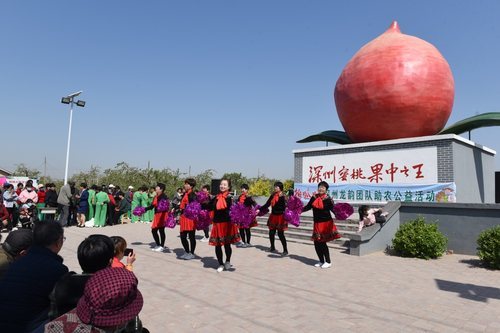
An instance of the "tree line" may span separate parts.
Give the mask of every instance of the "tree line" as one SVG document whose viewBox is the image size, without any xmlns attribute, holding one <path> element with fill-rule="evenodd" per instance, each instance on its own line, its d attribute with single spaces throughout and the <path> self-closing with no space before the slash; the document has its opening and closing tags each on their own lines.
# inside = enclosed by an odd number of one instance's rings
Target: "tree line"
<svg viewBox="0 0 500 333">
<path fill-rule="evenodd" d="M 72 175 L 69 179 L 77 184 L 84 182 L 90 185 L 94 184 L 99 185 L 107 185 L 112 184 L 120 186 L 122 190 L 126 190 L 128 186 L 132 186 L 136 189 L 142 186 L 153 186 L 159 182 L 166 184 L 166 191 L 167 195 L 171 196 L 175 193 L 177 188 L 182 187 L 185 179 L 189 177 L 196 179 L 198 189 L 205 185 L 210 185 L 216 171 L 210 168 L 196 175 L 190 175 L 177 169 L 174 170 L 169 168 L 160 169 L 148 168 L 140 168 L 132 166 L 125 162 L 121 162 L 116 164 L 113 168 L 108 168 L 103 170 L 97 166 L 93 166 L 86 170 Z M 245 183 L 249 185 L 249 191 L 251 195 L 258 196 L 269 196 L 272 192 L 274 182 L 279 180 L 265 177 L 264 175 L 257 178 L 249 178 L 237 172 L 226 173 L 220 178 L 226 178 L 231 179 L 233 189 L 239 190 L 240 186 Z M 16 176 L 23 176 L 38 179 L 42 183 L 55 183 L 58 189 L 63 185 L 63 180 L 42 176 L 39 170 L 29 168 L 23 164 L 18 164 L 14 174 Z M 282 180 L 285 190 L 293 188 L 293 179 Z"/>
</svg>

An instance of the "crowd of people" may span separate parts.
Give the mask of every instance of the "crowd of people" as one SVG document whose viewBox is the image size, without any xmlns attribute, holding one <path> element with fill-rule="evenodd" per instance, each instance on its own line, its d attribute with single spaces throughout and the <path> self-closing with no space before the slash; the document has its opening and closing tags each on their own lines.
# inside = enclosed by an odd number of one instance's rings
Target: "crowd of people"
<svg viewBox="0 0 500 333">
<path fill-rule="evenodd" d="M 232 196 L 231 179 L 221 179 L 218 193 L 212 196 L 209 185 L 203 185 L 199 197 L 194 178 L 187 178 L 170 201 L 165 192 L 165 184 L 159 183 L 154 187 L 143 186 L 136 191 L 130 185 L 124 193 L 117 185 L 89 186 L 82 182 L 77 190 L 74 182 L 69 182 L 56 194 L 53 184 L 39 185 L 36 190 L 29 181 L 19 193 L 9 184 L 4 186 L 0 208 L 2 227 L 10 232 L 0 250 L 0 313 L 9 313 L 9 317 L 0 317 L 0 332 L 80 332 L 82 326 L 90 332 L 141 332 L 142 325 L 138 317 L 143 301 L 137 286 L 138 282 L 133 272 L 135 254 L 128 249 L 126 240 L 119 236 L 90 235 L 79 245 L 77 253 L 82 273 L 69 272 L 58 254 L 64 243 L 64 226 L 99 227 L 116 224 L 125 219 L 133 223 L 150 223 L 155 252 L 164 252 L 166 248 L 166 228 L 170 220 L 175 220 L 174 227 L 179 226 L 181 244 L 185 252 L 180 258 L 186 260 L 197 259 L 195 230 L 202 230 L 206 241 L 213 247 L 218 263 L 217 272 L 231 270 L 232 244 L 243 248 L 251 247 L 251 228 L 258 225 L 253 214 L 251 224 L 243 226 L 232 221 L 231 207 L 238 204 L 248 208 L 248 213 L 261 215 L 270 210 L 267 224 L 269 231 L 269 252 L 278 253 L 275 243 L 276 233 L 282 246 L 281 256 L 288 256 L 286 233 L 288 224 L 285 213 L 293 191 L 285 192 L 281 182 L 275 182 L 273 192 L 262 207 L 248 194 L 248 185 L 242 184 L 240 196 Z M 312 238 L 319 261 L 315 267 L 330 268 L 332 264 L 327 243 L 340 237 L 332 217 L 333 201 L 328 194 L 328 184 L 320 181 L 317 192 L 302 209 L 303 213 L 312 209 L 314 224 Z M 209 214 L 210 223 L 202 228 L 189 212 L 189 205 L 196 201 Z M 366 224 L 371 223 L 371 215 L 380 212 L 367 210 L 359 214 Z M 38 215 L 45 207 L 57 208 L 55 213 Z M 26 213 L 32 224 L 24 222 Z"/>
<path fill-rule="evenodd" d="M 138 287 L 138 280 L 132 271 L 135 255 L 131 252 L 126 259 L 126 265 L 121 262 L 127 245 L 125 240 L 118 236 L 110 237 L 98 234 L 90 235 L 78 245 L 77 255 L 82 273 L 70 272 L 63 262 L 63 258 L 58 254 L 64 245 L 64 229 L 57 221 L 39 221 L 34 224 L 33 229 L 21 229 L 10 232 L 0 248 L 0 310 L 4 315 L 0 316 L 0 332 L 66 333 L 71 332 L 81 332 L 102 333 L 149 332 L 142 324 L 138 316 L 143 306 L 143 299 Z"/>
</svg>

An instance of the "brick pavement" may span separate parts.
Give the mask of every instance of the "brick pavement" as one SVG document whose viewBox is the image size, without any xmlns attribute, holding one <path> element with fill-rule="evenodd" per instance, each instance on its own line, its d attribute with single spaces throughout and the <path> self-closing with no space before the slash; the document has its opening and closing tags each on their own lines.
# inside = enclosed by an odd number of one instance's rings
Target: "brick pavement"
<svg viewBox="0 0 500 333">
<path fill-rule="evenodd" d="M 171 332 L 323 332 L 330 330 L 337 332 L 500 332 L 500 271 L 492 271 L 477 267 L 476 256 L 448 255 L 438 260 L 429 261 L 397 257 L 379 253 L 361 257 L 350 256 L 337 249 L 330 249 L 334 267 L 327 269 L 314 268 L 316 257 L 313 246 L 299 243 L 289 243 L 290 256 L 285 258 L 262 251 L 268 244 L 268 239 L 252 237 L 253 248 L 233 248 L 233 270 L 220 273 L 215 272 L 217 265 L 213 248 L 206 243 L 197 242 L 197 259 L 188 262 L 176 258 L 183 253 L 177 229 L 167 231 L 167 244 L 170 249 L 168 253 L 150 252 L 151 237 L 149 224 L 132 224 L 96 229 L 81 229 L 73 227 L 65 229 L 67 239 L 61 254 L 71 270 L 80 271 L 76 257 L 77 246 L 84 237 L 92 233 L 123 236 L 137 253 L 135 272 L 139 279 L 139 287 L 146 301 L 140 316 L 144 324 L 152 333 Z M 282 249 L 277 239 L 277 249 Z"/>
</svg>

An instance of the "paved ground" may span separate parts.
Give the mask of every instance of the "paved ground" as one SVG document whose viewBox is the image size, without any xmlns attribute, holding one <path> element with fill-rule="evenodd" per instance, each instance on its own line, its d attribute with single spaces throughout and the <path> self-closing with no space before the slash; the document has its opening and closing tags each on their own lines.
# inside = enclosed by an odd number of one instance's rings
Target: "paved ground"
<svg viewBox="0 0 500 333">
<path fill-rule="evenodd" d="M 432 261 L 402 258 L 379 253 L 361 257 L 350 256 L 337 249 L 330 249 L 334 265 L 329 269 L 314 268 L 316 257 L 313 246 L 296 243 L 289 243 L 290 256 L 285 258 L 264 252 L 268 239 L 253 237 L 254 248 L 233 249 L 234 270 L 217 273 L 214 248 L 197 241 L 197 259 L 187 262 L 176 258 L 182 253 L 178 229 L 168 230 L 167 243 L 170 253 L 158 253 L 150 251 L 151 236 L 149 226 L 144 223 L 94 229 L 66 228 L 67 239 L 61 254 L 69 268 L 79 272 L 75 249 L 83 238 L 92 233 L 123 236 L 137 253 L 135 272 L 139 279 L 139 288 L 144 295 L 145 305 L 140 315 L 145 326 L 155 333 L 173 332 L 325 332 L 332 329 L 336 332 L 500 332 L 500 271 L 491 271 L 479 267 L 476 256 L 448 255 L 441 259 Z"/>
</svg>

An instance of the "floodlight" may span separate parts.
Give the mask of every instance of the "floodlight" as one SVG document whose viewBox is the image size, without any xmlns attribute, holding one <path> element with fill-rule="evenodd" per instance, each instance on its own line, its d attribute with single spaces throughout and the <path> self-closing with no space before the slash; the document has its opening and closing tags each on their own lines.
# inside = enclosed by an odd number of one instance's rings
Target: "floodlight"
<svg viewBox="0 0 500 333">
<path fill-rule="evenodd" d="M 84 107 L 86 103 L 85 101 L 79 100 L 76 102 L 76 105 L 80 107 Z"/>
<path fill-rule="evenodd" d="M 61 98 L 61 103 L 66 104 L 70 104 L 71 100 L 72 99 L 68 97 L 65 97 Z"/>
</svg>

